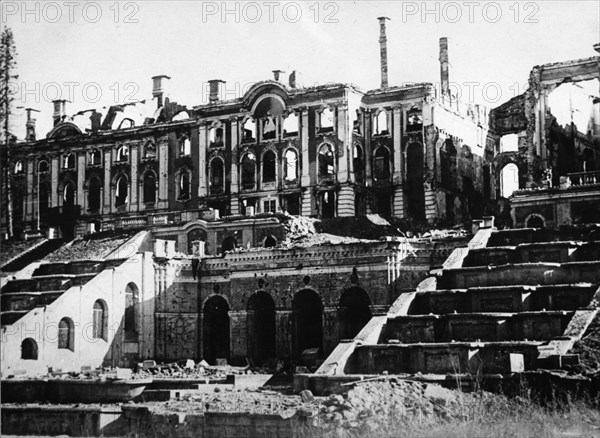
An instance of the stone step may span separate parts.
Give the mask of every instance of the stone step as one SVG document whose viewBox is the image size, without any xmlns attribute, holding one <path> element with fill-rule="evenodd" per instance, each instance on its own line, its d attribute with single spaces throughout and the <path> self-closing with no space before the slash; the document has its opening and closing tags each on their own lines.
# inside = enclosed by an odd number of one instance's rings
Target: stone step
<svg viewBox="0 0 600 438">
<path fill-rule="evenodd" d="M 563 284 L 534 286 L 530 285 L 497 286 L 485 287 L 474 287 L 467 289 L 441 290 L 429 292 L 418 292 L 409 309 L 407 314 L 444 314 L 458 312 L 464 313 L 475 312 L 513 312 L 551 310 L 574 310 L 587 307 L 598 288 L 590 283 L 579 283 L 577 284 Z"/>
<path fill-rule="evenodd" d="M 36 307 L 47 305 L 51 303 L 64 293 L 63 289 L 58 291 L 10 292 L 3 292 L 0 298 L 1 300 L 0 311 L 26 310 L 30 310 Z"/>
<path fill-rule="evenodd" d="M 355 351 L 344 370 L 346 374 L 358 374 L 363 373 L 380 374 L 386 371 L 391 374 L 400 373 L 431 373 L 435 374 L 458 373 L 507 373 L 535 369 L 537 365 L 538 349 L 543 343 L 532 341 L 523 341 L 517 342 L 459 342 L 453 343 L 366 345 L 357 346 Z"/>
<path fill-rule="evenodd" d="M 562 335 L 573 316 L 574 312 L 559 311 L 546 311 L 544 312 L 497 313 L 463 313 L 440 315 L 398 316 L 388 319 L 380 335 L 379 343 L 388 343 L 392 340 L 405 344 L 419 343 L 454 342 L 471 342 L 480 341 L 487 342 L 532 340 L 541 341 L 546 341 Z"/>
<path fill-rule="evenodd" d="M 469 267 L 445 269 L 438 280 L 438 288 L 443 289 L 460 289 L 476 287 L 517 285 L 537 285 L 570 284 L 585 282 L 596 283 L 600 282 L 600 261 L 588 261 L 584 262 L 572 262 L 560 264 L 550 263 L 530 263 L 483 267 Z"/>
</svg>

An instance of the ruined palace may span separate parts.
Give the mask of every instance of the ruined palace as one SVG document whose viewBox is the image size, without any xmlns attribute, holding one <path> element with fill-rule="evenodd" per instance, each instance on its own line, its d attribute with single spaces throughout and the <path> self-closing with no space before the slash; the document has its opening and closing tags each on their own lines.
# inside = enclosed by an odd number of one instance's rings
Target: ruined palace
<svg viewBox="0 0 600 438">
<path fill-rule="evenodd" d="M 273 78 L 255 83 L 244 95 L 232 100 L 221 99 L 222 80 L 210 80 L 209 103 L 188 108 L 168 99 L 168 75 L 153 76 L 152 100 L 109 107 L 105 114 L 92 110 L 69 116 L 66 101 L 54 101 L 54 127 L 45 137 L 37 136 L 33 110 L 28 110 L 27 139 L 10 147 L 11 215 L 1 220 L 24 242 L 10 242 L 17 250 L 3 263 L 2 294 L 2 375 L 24 370 L 44 374 L 50 368 L 71 371 L 104 365 L 130 366 L 147 358 L 168 361 L 195 359 L 263 362 L 276 356 L 301 363 L 307 350 L 316 364 L 360 334 L 366 324 L 380 324 L 396 303 L 445 266 L 447 257 L 469 244 L 472 219 L 487 218 L 473 230 L 492 229 L 497 200 L 506 201 L 504 168 L 512 164 L 519 168 L 519 186 L 511 198 L 513 226 L 561 226 L 547 213 L 521 211 L 523 200 L 552 194 L 571 180 L 570 193 L 579 193 L 597 168 L 598 129 L 567 137 L 558 121 L 554 130 L 556 141 L 547 141 L 545 94 L 553 80 L 553 66 L 535 68 L 530 91 L 495 110 L 461 102 L 450 94 L 448 40 L 439 39 L 440 84 L 414 83 L 395 86 L 388 84 L 386 22 L 380 17 L 381 87 L 366 92 L 354 85 L 340 83 L 301 87 L 294 72 L 286 78 L 276 69 Z M 293 228 L 318 220 L 343 226 L 344 219 L 367 222 L 384 218 L 415 224 L 464 228 L 444 235 L 407 236 L 384 220 L 387 238 L 354 239 L 330 236 L 320 240 L 298 239 Z M 569 146 L 564 138 L 575 141 L 583 157 L 591 156 L 582 169 L 561 160 L 560 150 Z M 598 81 L 598 56 L 566 67 Z M 438 305 L 423 295 L 413 313 L 420 315 Z M 509 134 L 518 137 L 517 152 L 500 151 Z M 551 336 L 556 334 L 569 318 L 553 314 Z M 544 184 L 541 171 L 551 166 L 553 176 Z M 355 353 L 371 359 L 372 352 L 366 346 Z M 444 277 L 449 289 L 459 283 Z M 542 214 L 541 224 L 529 220 Z M 472 257 L 469 267 L 480 267 Z M 361 370 L 362 362 L 348 369 Z"/>
</svg>

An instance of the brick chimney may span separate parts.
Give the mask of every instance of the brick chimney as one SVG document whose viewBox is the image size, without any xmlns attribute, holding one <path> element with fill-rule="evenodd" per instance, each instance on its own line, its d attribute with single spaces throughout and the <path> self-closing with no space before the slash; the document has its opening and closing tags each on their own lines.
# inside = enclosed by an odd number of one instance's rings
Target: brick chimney
<svg viewBox="0 0 600 438">
<path fill-rule="evenodd" d="M 377 17 L 380 25 L 380 35 L 379 39 L 380 49 L 381 75 L 381 88 L 388 88 L 388 72 L 387 49 L 386 24 L 385 21 L 390 19 L 387 17 Z"/>
<path fill-rule="evenodd" d="M 53 101 L 54 108 L 53 119 L 53 126 L 56 126 L 63 121 L 66 117 L 66 105 L 67 101 L 58 99 Z"/>
<path fill-rule="evenodd" d="M 100 128 L 101 124 L 102 114 L 98 112 L 94 109 L 91 114 L 89 118 L 91 122 L 91 132 L 94 133 L 98 132 Z"/>
<path fill-rule="evenodd" d="M 27 117 L 26 126 L 26 141 L 35 141 L 36 139 L 36 119 L 32 117 L 32 112 L 39 112 L 41 111 L 31 108 L 26 108 Z"/>
<path fill-rule="evenodd" d="M 445 36 L 439 39 L 439 54 L 440 68 L 441 90 L 442 95 L 450 96 L 449 79 L 449 72 L 448 49 L 448 40 Z"/>
<path fill-rule="evenodd" d="M 152 93 L 153 98 L 157 98 L 157 107 L 159 108 L 163 106 L 163 100 L 165 93 L 166 81 L 172 79 L 166 75 L 158 75 L 152 77 L 153 84 L 153 88 Z"/>
<path fill-rule="evenodd" d="M 225 81 L 218 79 L 208 80 L 209 84 L 209 102 L 212 103 L 218 102 L 220 97 L 220 84 L 225 83 Z"/>
<path fill-rule="evenodd" d="M 275 82 L 276 81 L 280 81 L 280 75 L 283 73 L 285 73 L 285 71 L 281 70 L 272 70 Z"/>
</svg>

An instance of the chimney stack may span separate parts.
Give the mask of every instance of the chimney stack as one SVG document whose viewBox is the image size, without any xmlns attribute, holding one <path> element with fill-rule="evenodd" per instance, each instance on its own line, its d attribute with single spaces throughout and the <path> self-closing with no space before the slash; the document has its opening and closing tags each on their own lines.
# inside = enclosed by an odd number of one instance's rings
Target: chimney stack
<svg viewBox="0 0 600 438">
<path fill-rule="evenodd" d="M 157 98 L 157 108 L 163 107 L 163 100 L 165 92 L 166 80 L 172 79 L 166 75 L 158 75 L 151 78 L 153 82 L 153 87 L 152 94 L 153 98 Z"/>
<path fill-rule="evenodd" d="M 93 109 L 91 114 L 89 118 L 91 122 L 91 132 L 94 133 L 98 132 L 100 128 L 102 115 L 94 109 Z"/>
<path fill-rule="evenodd" d="M 380 36 L 379 40 L 380 46 L 381 75 L 381 88 L 388 88 L 388 72 L 387 51 L 387 47 L 386 26 L 385 21 L 390 19 L 387 17 L 378 17 L 379 22 L 380 26 Z"/>
<path fill-rule="evenodd" d="M 63 121 L 66 117 L 66 100 L 62 100 L 58 99 L 53 101 L 54 106 L 53 121 L 53 126 L 56 126 Z"/>
<path fill-rule="evenodd" d="M 212 103 L 218 102 L 220 97 L 220 85 L 221 83 L 225 83 L 225 81 L 218 79 L 214 79 L 208 81 L 210 85 L 209 90 L 209 102 Z"/>
<path fill-rule="evenodd" d="M 449 79 L 449 72 L 448 49 L 448 40 L 445 36 L 439 39 L 439 58 L 440 64 L 441 86 L 441 91 L 442 95 L 450 96 Z"/>
<path fill-rule="evenodd" d="M 294 89 L 297 87 L 296 78 L 296 70 L 293 70 L 291 74 L 289 75 L 288 84 L 290 88 Z"/>
<path fill-rule="evenodd" d="M 274 80 L 276 81 L 280 81 L 280 77 L 281 73 L 286 73 L 282 70 L 273 70 L 272 73 L 273 71 Z"/>
<path fill-rule="evenodd" d="M 36 139 L 36 119 L 32 117 L 32 112 L 39 112 L 41 111 L 31 108 L 26 108 L 27 117 L 26 126 L 26 141 L 35 141 Z"/>
</svg>

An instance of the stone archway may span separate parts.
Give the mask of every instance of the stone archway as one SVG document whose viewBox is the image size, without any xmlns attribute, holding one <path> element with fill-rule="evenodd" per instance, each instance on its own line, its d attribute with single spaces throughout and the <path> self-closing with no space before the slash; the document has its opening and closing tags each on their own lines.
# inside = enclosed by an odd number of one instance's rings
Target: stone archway
<svg viewBox="0 0 600 438">
<path fill-rule="evenodd" d="M 293 324 L 292 340 L 293 352 L 294 357 L 300 357 L 304 350 L 316 348 L 322 351 L 323 337 L 323 306 L 320 297 L 315 291 L 308 289 L 304 289 L 295 294 L 292 304 Z"/>
<path fill-rule="evenodd" d="M 275 312 L 275 304 L 270 294 L 263 291 L 259 291 L 251 296 L 247 304 L 247 326 L 248 354 L 255 362 L 255 364 L 261 364 L 265 361 L 275 356 L 276 331 Z"/>
<path fill-rule="evenodd" d="M 203 359 L 210 363 L 215 363 L 217 358 L 224 358 L 228 359 L 230 355 L 230 344 L 229 307 L 228 303 L 222 296 L 214 295 L 205 302 L 203 309 L 203 325 L 202 329 L 203 343 Z"/>
<path fill-rule="evenodd" d="M 371 317 L 371 313 L 370 309 L 371 301 L 367 293 L 364 289 L 354 286 L 344 291 L 340 299 L 338 307 L 339 335 L 339 339 L 353 339 L 368 322 Z"/>
</svg>

